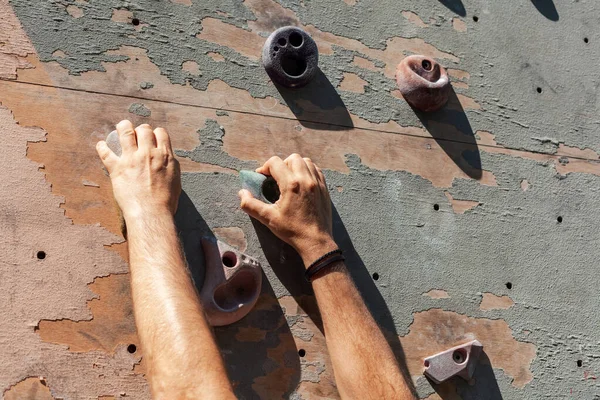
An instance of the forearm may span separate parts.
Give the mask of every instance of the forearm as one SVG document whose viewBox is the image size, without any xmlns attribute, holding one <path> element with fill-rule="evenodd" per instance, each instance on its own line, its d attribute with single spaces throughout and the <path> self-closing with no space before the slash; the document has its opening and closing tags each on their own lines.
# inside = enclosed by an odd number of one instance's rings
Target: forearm
<svg viewBox="0 0 600 400">
<path fill-rule="evenodd" d="M 326 273 L 313 281 L 313 287 L 323 321 L 327 346 L 332 362 L 337 385 L 342 398 L 355 399 L 414 399 L 409 383 L 401 372 L 394 355 L 382 332 L 368 310 L 360 294 L 354 284 L 343 262 L 339 262 Z"/>
<path fill-rule="evenodd" d="M 207 322 L 183 256 L 172 215 L 166 211 L 126 219 L 128 231 L 132 290 L 135 317 L 138 333 L 147 363 L 149 377 L 153 394 L 156 399 L 203 398 L 210 394 L 216 399 L 234 398 L 219 351 L 215 344 L 210 327 Z"/>
</svg>

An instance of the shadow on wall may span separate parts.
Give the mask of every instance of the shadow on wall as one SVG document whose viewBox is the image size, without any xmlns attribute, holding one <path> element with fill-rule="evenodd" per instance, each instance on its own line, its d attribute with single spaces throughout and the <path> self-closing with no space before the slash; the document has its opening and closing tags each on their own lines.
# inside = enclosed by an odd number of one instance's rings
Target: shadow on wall
<svg viewBox="0 0 600 400">
<path fill-rule="evenodd" d="M 284 87 L 273 82 L 275 86 L 290 109 L 303 127 L 312 128 L 323 130 L 346 130 L 353 127 L 353 123 L 349 113 L 343 101 L 334 87 L 322 71 L 318 69 L 313 79 L 304 87 L 291 89 Z"/>
<path fill-rule="evenodd" d="M 294 338 L 270 283 L 263 273 L 261 294 L 255 307 L 241 320 L 231 325 L 214 328 L 215 336 L 223 357 L 230 378 L 235 384 L 235 393 L 238 398 L 246 399 L 255 398 L 287 398 L 294 392 L 300 381 L 300 363 Z M 188 264 L 198 291 L 200 292 L 204 281 L 205 265 L 200 239 L 204 237 L 215 237 L 187 194 L 182 191 L 175 219 Z M 277 373 L 279 369 L 285 369 L 285 374 Z M 264 366 L 269 366 L 267 371 Z"/>
<path fill-rule="evenodd" d="M 451 88 L 448 103 L 441 109 L 435 112 L 425 113 L 413 108 L 414 111 L 427 131 L 428 131 L 438 144 L 462 171 L 470 177 L 477 180 L 481 179 L 482 175 L 482 168 L 480 155 L 476 141 L 475 135 L 464 110 L 453 88 Z"/>
<path fill-rule="evenodd" d="M 433 388 L 438 395 L 443 400 L 453 400 L 459 398 L 466 400 L 478 400 L 482 399 L 491 400 L 503 400 L 491 363 L 487 355 L 484 351 L 481 355 L 473 377 L 475 384 L 470 383 L 459 377 L 455 377 L 441 384 L 437 385 L 430 381 Z"/>
<path fill-rule="evenodd" d="M 553 0 L 531 0 L 531 1 L 538 11 L 548 19 L 552 21 L 559 21 L 559 15 L 555 6 Z"/>
<path fill-rule="evenodd" d="M 335 240 L 339 247 L 343 250 L 347 267 L 369 310 L 383 331 L 404 373 L 407 371 L 404 352 L 397 333 L 392 316 L 383 297 L 374 283 L 372 278 L 354 247 L 346 229 L 334 205 L 333 208 L 333 230 Z M 256 220 L 252 219 L 258 237 L 268 262 L 278 278 L 323 334 L 323 325 L 312 287 L 304 278 L 304 266 L 300 257 L 293 248 L 274 236 L 267 227 Z M 407 373 L 407 382 L 412 382 Z"/>
<path fill-rule="evenodd" d="M 461 0 L 439 0 L 442 4 L 452 11 L 460 16 L 465 17 L 466 15 L 466 11 L 464 6 Z"/>
</svg>

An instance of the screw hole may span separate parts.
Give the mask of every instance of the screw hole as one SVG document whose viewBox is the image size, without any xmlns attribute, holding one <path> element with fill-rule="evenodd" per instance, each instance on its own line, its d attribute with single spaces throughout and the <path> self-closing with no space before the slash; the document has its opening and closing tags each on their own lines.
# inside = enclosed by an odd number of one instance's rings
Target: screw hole
<svg viewBox="0 0 600 400">
<path fill-rule="evenodd" d="M 129 344 L 127 348 L 127 350 L 130 354 L 134 354 L 137 350 L 137 346 L 134 344 Z"/>
<path fill-rule="evenodd" d="M 433 207 L 435 211 L 438 211 L 440 208 L 439 204 L 434 204 Z"/>
<path fill-rule="evenodd" d="M 303 43 L 303 38 L 301 34 L 297 32 L 292 32 L 289 37 L 290 44 L 295 47 L 300 47 Z"/>
<path fill-rule="evenodd" d="M 423 69 L 427 71 L 431 71 L 432 69 L 432 65 L 431 61 L 427 60 L 422 60 L 422 62 L 421 64 Z"/>
<path fill-rule="evenodd" d="M 558 216 L 557 218 L 557 222 L 560 223 L 562 223 L 563 219 L 563 218 L 562 216 Z"/>
<path fill-rule="evenodd" d="M 140 24 L 140 20 L 138 18 L 134 18 L 132 19 L 132 23 L 134 26 L 138 26 Z"/>
<path fill-rule="evenodd" d="M 582 367 L 583 363 L 582 360 L 577 360 L 577 365 L 578 367 Z"/>
<path fill-rule="evenodd" d="M 453 361 L 457 364 L 461 364 L 465 362 L 466 360 L 466 356 L 463 350 L 455 350 L 453 353 L 452 358 L 453 356 Z"/>
<path fill-rule="evenodd" d="M 542 89 L 541 87 L 537 87 L 537 93 L 540 93 L 541 94 L 543 90 Z"/>
<path fill-rule="evenodd" d="M 372 277 L 374 280 L 378 280 L 379 279 L 379 275 L 378 273 L 374 273 L 373 272 Z"/>
<path fill-rule="evenodd" d="M 478 22 L 479 21 L 479 17 L 477 16 L 473 16 L 473 20 L 474 22 Z"/>
<path fill-rule="evenodd" d="M 583 39 L 585 43 L 589 43 L 589 39 L 586 37 Z"/>
<path fill-rule="evenodd" d="M 299 349 L 298 353 L 300 357 L 305 357 L 306 353 L 307 352 L 303 349 Z"/>
<path fill-rule="evenodd" d="M 229 268 L 234 268 L 237 263 L 237 258 L 235 254 L 236 253 L 230 252 L 229 251 L 224 253 L 222 257 L 222 264 Z"/>
<path fill-rule="evenodd" d="M 281 47 L 285 47 L 287 43 L 286 39 L 284 38 L 280 38 L 279 40 L 278 38 L 278 42 Z"/>
<path fill-rule="evenodd" d="M 38 251 L 36 256 L 37 256 L 38 259 L 42 260 L 46 258 L 46 253 L 43 251 Z"/>
<path fill-rule="evenodd" d="M 512 289 L 512 285 L 513 286 L 511 282 L 507 282 L 505 285 L 509 290 Z"/>
<path fill-rule="evenodd" d="M 278 46 L 275 46 L 273 49 L 274 52 L 278 52 L 279 48 Z"/>
</svg>

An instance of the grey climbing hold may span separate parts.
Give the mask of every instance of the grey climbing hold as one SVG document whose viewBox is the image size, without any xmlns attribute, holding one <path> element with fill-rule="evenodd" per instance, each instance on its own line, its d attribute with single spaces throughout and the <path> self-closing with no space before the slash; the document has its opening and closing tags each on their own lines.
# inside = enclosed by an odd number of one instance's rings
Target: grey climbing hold
<svg viewBox="0 0 600 400">
<path fill-rule="evenodd" d="M 242 185 L 242 189 L 246 189 L 257 199 L 269 204 L 273 204 L 279 199 L 280 193 L 277 183 L 273 178 L 253 171 L 241 170 L 239 174 Z"/>
<path fill-rule="evenodd" d="M 262 56 L 262 62 L 266 71 L 273 81 L 285 87 L 296 88 L 306 85 L 315 75 L 318 69 L 318 49 L 316 43 L 306 32 L 299 28 L 292 26 L 287 26 L 278 29 L 271 34 L 266 41 L 263 47 Z"/>
<path fill-rule="evenodd" d="M 105 140 L 107 144 L 107 145 L 117 156 L 121 156 L 122 152 L 122 149 L 120 143 L 118 132 L 114 129 L 113 131 L 109 133 Z"/>
</svg>

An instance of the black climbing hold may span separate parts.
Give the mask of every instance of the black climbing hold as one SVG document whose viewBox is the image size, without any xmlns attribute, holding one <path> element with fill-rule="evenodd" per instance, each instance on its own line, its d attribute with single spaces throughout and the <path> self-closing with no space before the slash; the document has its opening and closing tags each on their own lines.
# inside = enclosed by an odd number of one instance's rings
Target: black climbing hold
<svg viewBox="0 0 600 400">
<path fill-rule="evenodd" d="M 292 26 L 287 26 L 278 29 L 271 34 L 266 41 L 263 47 L 262 56 L 262 62 L 266 71 L 273 81 L 283 86 L 293 88 L 304 86 L 315 76 L 318 68 L 318 49 L 316 43 L 306 32 L 299 28 Z"/>
</svg>

